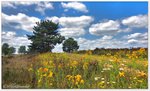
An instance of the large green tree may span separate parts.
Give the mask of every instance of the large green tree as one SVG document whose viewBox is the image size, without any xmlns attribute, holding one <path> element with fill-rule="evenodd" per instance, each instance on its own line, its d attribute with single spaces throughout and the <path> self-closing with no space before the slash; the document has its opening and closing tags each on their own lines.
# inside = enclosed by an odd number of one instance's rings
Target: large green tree
<svg viewBox="0 0 150 91">
<path fill-rule="evenodd" d="M 26 47 L 24 46 L 20 46 L 19 50 L 18 48 L 18 53 L 22 53 L 25 54 L 26 52 Z"/>
<path fill-rule="evenodd" d="M 79 47 L 77 41 L 76 41 L 72 38 L 68 38 L 68 39 L 64 41 L 63 46 L 63 51 L 66 52 L 70 52 L 68 53 L 76 51 L 80 48 Z"/>
<path fill-rule="evenodd" d="M 47 52 L 51 52 L 54 47 L 58 42 L 58 44 L 62 43 L 62 41 L 66 38 L 62 36 L 58 33 L 57 29 L 59 28 L 59 24 L 57 22 L 57 24 L 53 22 L 48 20 L 43 20 L 45 21 L 37 22 L 35 27 L 34 25 L 33 31 L 34 29 L 33 34 L 34 35 L 27 35 L 29 40 L 33 41 L 32 42 L 30 46 L 29 47 L 30 52 L 41 52 L 39 53 Z"/>
</svg>

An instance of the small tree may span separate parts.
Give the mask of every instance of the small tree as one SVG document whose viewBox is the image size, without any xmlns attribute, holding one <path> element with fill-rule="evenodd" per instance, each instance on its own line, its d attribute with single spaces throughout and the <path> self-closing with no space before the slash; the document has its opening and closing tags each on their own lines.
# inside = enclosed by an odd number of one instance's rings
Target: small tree
<svg viewBox="0 0 150 91">
<path fill-rule="evenodd" d="M 10 55 L 16 52 L 16 49 L 14 47 L 10 47 L 9 50 L 9 55 Z"/>
<path fill-rule="evenodd" d="M 10 55 L 14 53 L 15 53 L 16 49 L 13 47 L 8 47 L 10 46 L 6 43 L 5 42 L 2 46 L 2 54 L 5 55 Z"/>
<path fill-rule="evenodd" d="M 8 55 L 9 51 L 9 45 L 6 43 L 5 42 L 2 46 L 2 54 L 4 55 Z"/>
<path fill-rule="evenodd" d="M 18 48 L 18 53 L 22 53 L 25 54 L 26 52 L 26 47 L 24 46 L 20 46 L 19 50 Z"/>
<path fill-rule="evenodd" d="M 27 35 L 29 40 L 33 41 L 32 42 L 30 46 L 29 47 L 30 52 L 41 52 L 39 53 L 47 52 L 51 52 L 54 47 L 58 42 L 58 44 L 62 43 L 62 41 L 66 38 L 62 36 L 58 33 L 57 28 L 58 30 L 58 24 L 55 23 L 51 21 L 47 20 L 44 21 L 38 22 L 35 24 L 38 26 L 34 26 L 33 31 L 34 29 L 33 34 L 34 35 Z"/>
<path fill-rule="evenodd" d="M 75 51 L 77 51 L 79 47 L 77 41 L 76 41 L 72 38 L 68 38 L 68 39 L 64 41 L 63 46 L 63 51 L 66 52 L 70 52 L 68 53 Z"/>
</svg>

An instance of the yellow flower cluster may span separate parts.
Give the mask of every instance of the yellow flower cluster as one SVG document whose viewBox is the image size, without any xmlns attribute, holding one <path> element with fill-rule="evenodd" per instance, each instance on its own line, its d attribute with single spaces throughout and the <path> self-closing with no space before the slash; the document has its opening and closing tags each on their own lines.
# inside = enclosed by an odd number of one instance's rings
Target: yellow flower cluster
<svg viewBox="0 0 150 91">
<path fill-rule="evenodd" d="M 144 48 L 140 48 L 139 50 L 134 51 L 130 54 L 127 54 L 126 56 L 131 59 L 136 59 L 146 54 L 146 50 Z"/>
<path fill-rule="evenodd" d="M 38 70 L 38 72 L 48 72 L 48 68 L 44 68 L 40 67 Z"/>
<path fill-rule="evenodd" d="M 75 67 L 79 64 L 78 63 L 77 61 L 74 61 L 70 63 L 71 65 L 71 67 Z"/>
<path fill-rule="evenodd" d="M 145 53 L 145 49 L 143 48 L 141 48 L 137 51 L 141 54 Z"/>
<path fill-rule="evenodd" d="M 40 76 L 49 77 L 53 77 L 53 72 L 51 70 L 50 72 L 48 68 L 44 68 L 40 67 L 38 70 L 39 73 L 43 75 Z"/>
<path fill-rule="evenodd" d="M 121 62 L 120 61 L 117 57 L 113 56 L 111 56 L 112 59 L 110 60 L 117 63 Z"/>
<path fill-rule="evenodd" d="M 83 81 L 82 76 L 78 74 L 78 75 L 74 76 L 70 75 L 67 75 L 66 77 L 72 84 L 79 85 L 80 84 L 84 84 L 84 79 Z"/>
</svg>

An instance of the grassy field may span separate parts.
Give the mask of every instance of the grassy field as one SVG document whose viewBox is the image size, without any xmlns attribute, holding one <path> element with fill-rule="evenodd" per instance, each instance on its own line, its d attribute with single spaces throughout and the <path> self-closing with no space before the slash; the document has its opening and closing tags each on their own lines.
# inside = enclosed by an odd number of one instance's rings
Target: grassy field
<svg viewBox="0 0 150 91">
<path fill-rule="evenodd" d="M 118 54 L 112 55 L 108 53 L 104 55 L 93 55 L 90 51 L 85 54 L 65 53 L 45 53 L 32 56 L 33 55 L 18 55 L 13 57 L 7 58 L 9 57 L 2 57 L 2 84 L 3 88 L 50 88 L 54 89 L 56 88 L 65 89 L 70 88 L 93 89 L 99 88 L 100 89 L 111 89 L 118 88 L 122 89 L 123 88 L 128 89 L 126 88 L 138 89 L 136 88 L 147 89 L 148 87 L 148 62 L 147 53 L 148 52 L 143 49 L 138 49 L 140 50 L 134 51 L 131 54 L 127 53 L 122 56 L 123 52 L 119 51 Z"/>
</svg>

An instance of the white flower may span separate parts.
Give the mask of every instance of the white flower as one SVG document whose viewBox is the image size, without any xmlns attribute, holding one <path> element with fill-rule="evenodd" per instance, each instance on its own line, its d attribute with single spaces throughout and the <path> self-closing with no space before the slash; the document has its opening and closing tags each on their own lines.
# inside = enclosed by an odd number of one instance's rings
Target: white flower
<svg viewBox="0 0 150 91">
<path fill-rule="evenodd" d="M 107 68 L 107 70 L 112 70 L 109 68 Z"/>
<path fill-rule="evenodd" d="M 113 65 L 108 66 L 111 68 L 113 68 Z"/>
<path fill-rule="evenodd" d="M 108 85 L 110 82 L 107 82 Z"/>
<path fill-rule="evenodd" d="M 120 72 L 121 71 L 125 70 L 123 68 L 119 68 Z"/>
<path fill-rule="evenodd" d="M 99 77 L 96 77 L 94 78 L 96 82 L 98 80 L 101 78 Z"/>
<path fill-rule="evenodd" d="M 124 64 L 121 64 L 121 66 L 124 66 Z"/>
<path fill-rule="evenodd" d="M 104 80 L 104 78 L 101 78 L 101 80 Z"/>
<path fill-rule="evenodd" d="M 112 69 L 109 68 L 103 68 L 103 71 L 110 70 Z"/>
<path fill-rule="evenodd" d="M 107 68 L 103 68 L 104 71 L 108 69 Z"/>
<path fill-rule="evenodd" d="M 104 71 L 101 71 L 102 74 Z"/>
<path fill-rule="evenodd" d="M 101 83 L 106 83 L 103 81 L 101 81 Z"/>
<path fill-rule="evenodd" d="M 113 81 L 112 83 L 114 84 L 117 83 Z"/>
</svg>

